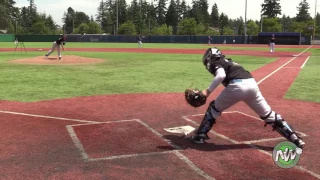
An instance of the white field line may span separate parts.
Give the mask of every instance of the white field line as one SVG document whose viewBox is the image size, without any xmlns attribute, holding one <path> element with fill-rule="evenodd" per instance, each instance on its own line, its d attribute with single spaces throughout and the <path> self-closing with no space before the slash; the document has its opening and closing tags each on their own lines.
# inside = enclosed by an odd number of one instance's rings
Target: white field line
<svg viewBox="0 0 320 180">
<path fill-rule="evenodd" d="M 173 152 L 183 161 L 187 164 L 195 171 L 200 175 L 205 178 L 209 180 L 215 180 L 215 179 L 207 174 L 199 168 L 191 161 L 188 158 L 178 151 Z"/>
<path fill-rule="evenodd" d="M 225 136 L 219 133 L 217 133 L 212 130 L 208 132 L 211 133 L 215 135 L 232 143 L 237 144 L 246 144 L 251 147 L 266 155 L 270 157 L 272 157 L 272 154 L 267 151 L 261 149 L 257 146 L 248 142 L 239 142 L 231 138 Z M 295 166 L 293 167 L 299 170 L 307 173 L 316 178 L 320 179 L 320 175 L 309 170 L 301 166 Z M 193 123 L 195 125 L 199 126 L 200 124 L 190 119 L 186 116 L 182 116 L 182 118 L 189 122 Z M 231 113 L 233 112 L 229 112 L 227 113 Z"/>
<path fill-rule="evenodd" d="M 159 155 L 164 154 L 175 153 L 173 152 L 178 150 L 172 150 L 174 151 L 169 151 L 157 152 L 143 153 L 135 154 L 121 155 L 115 156 L 111 156 L 100 158 L 90 158 L 86 161 L 90 162 L 93 162 L 102 161 L 118 159 L 127 158 L 137 157 L 146 156 Z"/>
<path fill-rule="evenodd" d="M 80 140 L 77 136 L 72 127 L 73 126 L 66 126 L 68 132 L 74 143 L 76 147 L 80 153 L 84 161 L 87 162 L 89 157 L 84 148 Z"/>
<path fill-rule="evenodd" d="M 194 163 L 181 153 L 179 151 L 183 149 L 179 146 L 164 138 L 163 139 L 163 135 L 151 127 L 149 125 L 138 119 L 134 119 L 132 120 L 124 120 L 105 122 L 95 122 L 88 124 L 83 124 L 69 125 L 68 124 L 67 129 L 75 145 L 80 153 L 82 157 L 85 162 L 93 162 L 109 160 L 127 158 L 135 157 L 148 156 L 156 155 L 173 153 L 181 160 L 185 163 L 193 170 L 198 174 L 206 179 L 210 180 L 214 180 L 214 178 L 210 176 L 203 171 L 194 164 Z M 73 129 L 73 127 L 82 126 L 86 126 L 94 124 L 118 123 L 126 123 L 128 122 L 138 122 L 150 131 L 165 141 L 170 145 L 176 149 L 176 150 L 167 151 L 161 152 L 151 152 L 147 153 L 131 154 L 125 155 L 111 156 L 99 158 L 90 158 L 86 152 L 80 140 L 77 136 Z"/>
<path fill-rule="evenodd" d="M 17 112 L 5 111 L 0 110 L 0 113 L 9 114 L 18 115 L 25 116 L 36 117 L 41 118 L 52 119 L 57 120 L 72 121 L 76 122 L 89 123 L 97 123 L 98 121 L 81 120 L 79 119 L 64 118 L 60 117 L 49 116 L 39 115 L 34 114 L 22 113 Z"/>
<path fill-rule="evenodd" d="M 103 124 L 118 123 L 131 122 L 135 121 L 136 122 L 139 120 L 137 119 L 133 119 L 129 120 L 119 120 L 104 122 L 96 122 L 84 124 L 79 124 L 69 125 L 73 127 L 82 126 L 92 125 L 99 124 Z"/>
<path fill-rule="evenodd" d="M 214 178 L 210 176 L 203 171 L 195 165 L 194 164 L 193 162 L 181 153 L 178 151 L 174 151 L 175 154 L 193 170 L 203 177 L 209 180 L 214 180 Z M 158 136 L 172 146 L 178 150 L 182 150 L 182 148 L 180 146 L 176 145 L 170 141 L 164 138 L 163 139 L 163 135 L 151 127 L 147 124 L 140 120 L 137 121 L 139 122 L 143 125 L 149 130 Z"/>
<path fill-rule="evenodd" d="M 262 79 L 257 83 L 258 85 L 264 81 L 277 72 L 282 68 L 294 60 L 302 54 L 314 46 L 312 45 L 306 49 L 299 54 L 295 57 L 291 59 L 287 62 L 281 66 L 277 69 L 272 72 Z"/>
<path fill-rule="evenodd" d="M 265 122 L 261 119 L 248 114 L 238 111 L 228 111 L 226 112 L 221 113 L 224 114 L 229 114 L 238 113 L 243 115 L 257 120 L 260 121 Z M 274 138 L 262 139 L 250 141 L 245 141 L 240 143 L 255 142 L 259 142 L 274 141 L 278 140 L 282 138 L 282 139 L 286 139 L 285 138 L 279 137 L 278 138 Z M 302 132 L 296 131 L 296 132 L 300 134 L 301 137 L 305 137 L 307 136 L 306 134 Z M 194 114 L 196 115 L 191 115 L 189 116 L 195 117 L 200 116 L 204 116 L 204 114 Z M 186 116 L 181 117 L 184 119 L 185 119 L 188 117 Z"/>
<path fill-rule="evenodd" d="M 310 57 L 309 55 L 308 57 L 305 61 L 301 67 L 302 70 L 303 68 L 309 59 Z"/>
</svg>

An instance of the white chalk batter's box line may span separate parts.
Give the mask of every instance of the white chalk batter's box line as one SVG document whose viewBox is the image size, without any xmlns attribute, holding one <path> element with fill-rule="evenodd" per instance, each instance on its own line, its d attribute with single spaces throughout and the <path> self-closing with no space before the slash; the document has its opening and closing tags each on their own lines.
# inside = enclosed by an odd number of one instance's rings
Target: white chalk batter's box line
<svg viewBox="0 0 320 180">
<path fill-rule="evenodd" d="M 257 140 L 245 141 L 239 142 L 214 131 L 215 130 L 211 130 L 214 134 L 220 137 L 227 138 L 231 141 L 235 143 L 236 144 L 250 144 L 263 142 L 274 141 L 283 140 L 287 140 L 283 137 L 273 138 L 266 138 Z M 232 111 L 228 112 L 224 112 L 221 114 L 234 114 L 236 113 L 241 114 L 248 117 L 252 118 L 256 120 L 264 122 L 265 121 L 261 119 L 250 115 L 239 111 Z M 196 115 L 183 116 L 182 118 L 190 122 L 191 122 L 196 125 L 199 126 L 199 124 L 192 120 L 188 118 L 190 116 L 195 117 L 200 116 L 204 116 L 204 114 L 194 114 Z M 296 132 L 302 137 L 306 137 L 307 135 L 304 133 L 297 131 Z"/>
<path fill-rule="evenodd" d="M 252 141 L 239 142 L 212 130 L 208 132 L 211 133 L 223 139 L 233 143 L 236 144 L 246 144 L 250 147 L 256 149 L 260 152 L 272 158 L 273 155 L 267 151 L 259 148 L 259 147 L 251 143 L 256 143 Z M 314 172 L 309 170 L 304 167 L 296 165 L 294 168 L 307 173 L 318 179 L 320 179 L 320 174 L 318 174 Z M 231 111 L 229 112 L 223 112 L 226 114 L 234 113 L 238 113 L 251 117 L 260 121 L 264 121 L 263 120 L 250 115 L 246 114 L 242 112 L 236 111 Z M 190 116 L 182 116 L 183 119 L 197 126 L 201 125 L 187 117 L 189 117 Z M 205 114 L 197 114 L 195 115 L 190 115 L 194 117 L 197 116 L 202 116 Z M 257 142 L 265 142 L 266 138 L 265 140 L 260 140 Z M 302 133 L 300 133 L 304 136 L 308 136 L 306 134 Z M 274 138 L 273 140 L 277 139 L 278 141 L 278 138 Z"/>
<path fill-rule="evenodd" d="M 138 119 L 129 120 L 111 121 L 107 122 L 103 122 L 88 120 L 78 119 L 49 116 L 34 114 L 25 113 L 0 110 L 0 113 L 7 114 L 23 116 L 32 117 L 42 118 L 41 120 L 43 119 L 57 121 L 67 121 L 81 123 L 87 123 L 85 124 L 70 125 L 66 126 L 67 130 L 72 139 L 74 143 L 77 147 L 81 154 L 83 158 L 87 161 L 98 161 L 114 159 L 125 158 L 144 156 L 166 154 L 172 153 L 176 155 L 181 161 L 185 163 L 194 171 L 198 174 L 206 179 L 210 180 L 214 180 L 214 178 L 210 176 L 203 171 L 199 168 L 189 159 L 181 153 L 179 149 L 183 149 L 180 147 L 175 145 L 168 140 L 164 139 L 162 134 L 158 132 L 149 126 L 145 123 Z M 84 150 L 84 149 L 80 141 L 76 135 L 73 129 L 73 126 L 77 126 L 93 124 L 114 123 L 126 122 L 130 122 L 132 121 L 136 121 L 142 124 L 143 125 L 158 136 L 165 141 L 167 141 L 171 146 L 176 147 L 176 150 L 167 151 L 159 152 L 153 152 L 141 154 L 135 154 L 118 156 L 106 157 L 110 159 L 99 158 L 101 159 L 89 159 L 87 154 Z"/>
<path fill-rule="evenodd" d="M 158 136 L 159 136 L 163 139 L 161 134 L 160 134 L 144 123 L 141 120 L 137 119 L 133 119 L 131 120 L 123 120 L 104 122 L 98 122 L 82 124 L 68 125 L 66 127 L 75 145 L 79 151 L 82 156 L 83 160 L 87 162 L 94 161 L 108 160 L 115 159 L 124 158 L 147 155 L 162 154 L 169 153 L 173 152 L 173 150 L 161 152 L 155 152 L 145 153 L 133 154 L 114 156 L 109 156 L 101 158 L 90 158 L 88 154 L 86 152 L 83 145 L 78 137 L 74 131 L 73 127 L 85 126 L 92 125 L 101 124 L 120 123 L 137 122 L 139 123 Z M 176 149 L 180 150 L 181 148 L 167 141 L 170 145 Z"/>
<path fill-rule="evenodd" d="M 70 125 L 66 126 L 67 129 L 75 145 L 79 151 L 82 157 L 85 162 L 91 162 L 109 160 L 134 157 L 148 156 L 166 154 L 172 153 L 174 154 L 181 160 L 185 163 L 193 170 L 198 174 L 206 179 L 214 180 L 214 178 L 210 176 L 203 171 L 199 168 L 190 160 L 180 152 L 182 149 L 181 147 L 164 138 L 163 139 L 163 135 L 142 121 L 138 119 L 134 119 L 130 120 L 121 120 L 117 121 L 101 122 L 96 122 L 84 124 L 80 124 Z M 90 158 L 86 152 L 80 140 L 74 131 L 73 127 L 100 124 L 121 123 L 127 123 L 130 122 L 138 122 L 160 138 L 165 141 L 170 145 L 175 148 L 175 150 L 171 150 L 160 152 L 139 153 L 135 154 L 131 154 L 114 156 L 110 156 L 99 158 Z"/>
</svg>

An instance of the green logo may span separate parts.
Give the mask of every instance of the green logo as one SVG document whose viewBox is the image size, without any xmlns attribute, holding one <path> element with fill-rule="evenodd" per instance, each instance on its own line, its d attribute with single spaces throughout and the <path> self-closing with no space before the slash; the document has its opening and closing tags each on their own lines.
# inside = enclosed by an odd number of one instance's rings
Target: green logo
<svg viewBox="0 0 320 180">
<path fill-rule="evenodd" d="M 296 145 L 291 142 L 287 141 L 285 141 L 276 145 L 276 146 L 273 151 L 273 159 L 274 161 L 279 167 L 284 168 L 291 168 L 295 166 L 299 161 L 300 157 L 302 153 L 302 149 L 297 147 Z"/>
</svg>

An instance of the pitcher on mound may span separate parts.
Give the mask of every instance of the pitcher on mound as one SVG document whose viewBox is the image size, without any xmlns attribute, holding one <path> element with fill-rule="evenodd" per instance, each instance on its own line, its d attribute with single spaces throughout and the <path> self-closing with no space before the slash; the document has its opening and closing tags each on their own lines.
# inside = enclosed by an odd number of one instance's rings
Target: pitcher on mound
<svg viewBox="0 0 320 180">
<path fill-rule="evenodd" d="M 54 41 L 52 47 L 45 56 L 45 59 L 47 59 L 49 55 L 55 51 L 55 49 L 57 49 L 59 58 L 59 60 L 62 60 L 61 49 L 60 51 L 60 46 L 62 47 L 63 51 L 65 51 L 64 44 L 65 46 L 66 36 L 67 35 L 63 35 L 63 36 L 58 39 L 59 40 Z"/>
</svg>

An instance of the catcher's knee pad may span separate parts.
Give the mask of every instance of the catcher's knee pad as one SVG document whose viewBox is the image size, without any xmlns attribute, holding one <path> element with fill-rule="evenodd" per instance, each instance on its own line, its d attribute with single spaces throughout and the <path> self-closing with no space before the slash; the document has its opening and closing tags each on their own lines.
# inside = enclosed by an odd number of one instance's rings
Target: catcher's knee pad
<svg viewBox="0 0 320 180">
<path fill-rule="evenodd" d="M 272 111 L 265 117 L 260 117 L 266 122 L 265 126 L 268 124 L 273 127 L 273 130 L 275 130 L 284 137 L 288 140 L 292 142 L 296 143 L 300 138 L 292 127 L 278 114 L 273 111 Z"/>
<path fill-rule="evenodd" d="M 209 106 L 206 112 L 200 125 L 198 129 L 197 134 L 201 134 L 202 133 L 207 134 L 211 129 L 216 122 L 216 120 L 221 114 L 221 112 L 220 112 L 216 109 L 214 105 L 214 101 L 212 101 Z"/>
</svg>

